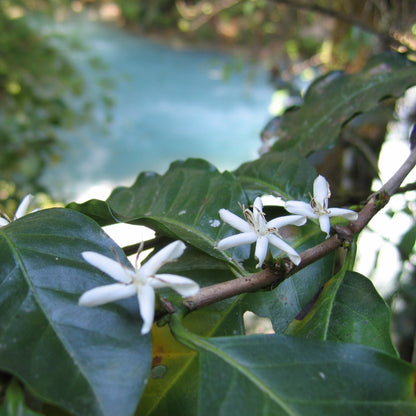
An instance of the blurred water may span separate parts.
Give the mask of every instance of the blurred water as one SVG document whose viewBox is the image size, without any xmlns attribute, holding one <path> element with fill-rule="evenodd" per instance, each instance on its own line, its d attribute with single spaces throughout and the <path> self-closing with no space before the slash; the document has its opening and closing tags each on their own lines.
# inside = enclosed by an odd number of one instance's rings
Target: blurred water
<svg viewBox="0 0 416 416">
<path fill-rule="evenodd" d="M 224 53 L 191 49 L 177 49 L 127 33 L 121 29 L 85 19 L 75 19 L 53 28 L 66 36 L 77 36 L 84 40 L 90 52 L 68 52 L 72 60 L 89 80 L 90 95 L 98 92 L 94 80 L 97 75 L 87 64 L 92 52 L 103 59 L 108 67 L 104 74 L 115 81 L 113 119 L 109 124 L 105 123 L 105 110 L 99 106 L 95 111 L 96 118 L 102 121 L 95 125 L 83 126 L 66 136 L 66 147 L 61 153 L 61 162 L 47 169 L 42 180 L 54 197 L 66 200 L 82 200 L 87 197 L 106 197 L 111 188 L 120 184 L 130 185 L 139 172 L 149 170 L 163 173 L 172 161 L 192 157 L 201 157 L 208 160 L 222 170 L 235 168 L 240 164 L 257 156 L 257 150 L 260 146 L 259 133 L 269 117 L 268 111 L 272 90 L 267 81 L 266 70 L 243 65 L 245 70 L 233 72 L 227 80 L 223 80 L 222 73 L 226 65 L 236 63 L 233 57 Z"/>
</svg>

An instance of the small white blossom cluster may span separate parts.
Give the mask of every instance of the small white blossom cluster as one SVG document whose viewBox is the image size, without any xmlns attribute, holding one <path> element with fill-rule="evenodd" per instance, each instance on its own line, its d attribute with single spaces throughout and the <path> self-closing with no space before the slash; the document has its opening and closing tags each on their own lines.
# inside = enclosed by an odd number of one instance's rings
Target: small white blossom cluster
<svg viewBox="0 0 416 416">
<path fill-rule="evenodd" d="M 140 267 L 128 267 L 115 260 L 96 252 L 86 251 L 81 253 L 84 260 L 96 268 L 112 277 L 117 283 L 97 287 L 87 291 L 80 297 L 79 304 L 83 306 L 96 306 L 136 295 L 139 303 L 139 311 L 143 321 L 141 334 L 147 334 L 153 325 L 155 306 L 155 289 L 170 287 L 184 297 L 192 296 L 198 293 L 199 285 L 189 278 L 177 275 L 155 273 L 166 263 L 174 261 L 182 255 L 186 247 L 182 241 L 174 241 L 159 251 Z M 301 257 L 279 234 L 279 228 L 288 225 L 303 226 L 308 218 L 318 220 L 322 231 L 329 237 L 331 217 L 341 216 L 351 220 L 357 220 L 358 214 L 352 210 L 337 208 L 328 208 L 328 202 L 331 195 L 328 183 L 324 177 L 319 175 L 315 180 L 310 204 L 300 201 L 287 201 L 284 208 L 291 214 L 266 221 L 262 203 L 259 197 L 255 199 L 252 210 L 242 207 L 245 220 L 226 209 L 219 209 L 219 216 L 226 223 L 237 229 L 241 233 L 221 239 L 215 247 L 220 250 L 225 250 L 237 246 L 255 243 L 255 256 L 258 260 L 257 267 L 261 267 L 266 259 L 269 243 L 287 254 L 295 266 L 300 263 Z M 26 214 L 32 199 L 32 195 L 27 195 L 17 209 L 13 221 Z M 12 220 L 0 217 L 0 227 L 6 226 Z M 219 226 L 218 219 L 209 223 L 214 227 Z"/>
<path fill-rule="evenodd" d="M 242 245 L 256 243 L 255 252 L 255 256 L 258 260 L 257 267 L 262 267 L 267 254 L 269 244 L 273 245 L 288 255 L 288 256 L 295 265 L 299 264 L 301 260 L 300 255 L 288 244 L 284 241 L 279 234 L 279 228 L 288 225 L 292 225 L 301 226 L 305 224 L 308 218 L 318 220 L 322 231 L 326 233 L 328 239 L 330 231 L 330 218 L 340 216 L 351 220 L 355 220 L 359 217 L 356 212 L 348 209 L 336 208 L 328 208 L 328 202 L 331 195 L 329 185 L 327 181 L 323 176 L 319 175 L 315 180 L 313 186 L 313 194 L 310 204 L 302 201 L 289 201 L 285 203 L 285 208 L 291 215 L 276 218 L 270 221 L 266 221 L 262 203 L 259 197 L 255 199 L 252 210 L 242 207 L 245 220 L 226 209 L 220 209 L 219 214 L 223 221 L 239 231 L 241 233 L 222 239 L 217 243 L 216 248 L 222 250 Z"/>
<path fill-rule="evenodd" d="M 300 256 L 290 245 L 283 241 L 278 232 L 278 228 L 291 224 L 299 226 L 305 224 L 306 218 L 301 215 L 292 215 L 279 217 L 267 222 L 263 210 L 263 206 L 260 197 L 257 197 L 254 202 L 252 211 L 242 206 L 245 220 L 226 209 L 222 209 L 218 212 L 222 220 L 242 233 L 224 238 L 217 243 L 216 248 L 220 250 L 224 250 L 241 245 L 256 243 L 255 252 L 255 256 L 259 261 L 256 267 L 261 267 L 266 257 L 269 243 L 287 254 L 292 261 L 296 264 L 300 264 Z"/>
</svg>

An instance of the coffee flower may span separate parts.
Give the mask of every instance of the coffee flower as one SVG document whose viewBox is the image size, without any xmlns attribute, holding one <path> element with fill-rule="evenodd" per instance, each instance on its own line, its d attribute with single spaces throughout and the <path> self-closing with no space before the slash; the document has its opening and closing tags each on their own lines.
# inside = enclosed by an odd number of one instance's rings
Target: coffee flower
<svg viewBox="0 0 416 416">
<path fill-rule="evenodd" d="M 155 274 L 158 269 L 166 263 L 171 262 L 180 257 L 185 249 L 185 244 L 180 241 L 174 241 L 153 256 L 144 264 L 139 268 L 133 269 L 99 253 L 88 251 L 82 253 L 83 258 L 89 263 L 119 282 L 95 288 L 84 293 L 79 300 L 79 305 L 93 307 L 132 296 L 137 294 L 139 305 L 139 309 L 143 322 L 141 333 L 145 334 L 149 332 L 152 326 L 154 318 L 155 298 L 155 289 L 159 288 L 170 287 L 184 297 L 195 295 L 199 290 L 199 285 L 191 279 L 184 277 L 171 274 Z"/>
<path fill-rule="evenodd" d="M 327 238 L 329 238 L 330 228 L 330 218 L 340 216 L 351 220 L 355 220 L 358 218 L 358 214 L 354 211 L 348 209 L 338 208 L 328 208 L 328 202 L 331 194 L 328 182 L 323 176 L 319 175 L 315 180 L 313 186 L 313 195 L 310 204 L 302 201 L 288 201 L 285 205 L 285 209 L 292 214 L 302 215 L 308 218 L 319 220 L 321 230 L 327 234 Z"/>
<path fill-rule="evenodd" d="M 13 221 L 20 218 L 27 214 L 27 213 L 29 206 L 33 199 L 33 195 L 27 194 L 23 199 L 17 208 L 14 217 L 13 216 Z M 4 217 L 0 217 L 0 227 L 2 227 L 8 225 L 12 220 L 11 220 L 4 214 L 3 213 Z"/>
<path fill-rule="evenodd" d="M 225 209 L 219 209 L 220 218 L 225 222 L 241 232 L 241 233 L 222 239 L 217 243 L 216 248 L 220 250 L 225 250 L 237 246 L 256 243 L 255 252 L 255 256 L 259 261 L 256 267 L 261 267 L 266 257 L 269 243 L 287 254 L 294 264 L 298 265 L 301 259 L 299 255 L 290 245 L 283 241 L 278 232 L 279 228 L 291 224 L 299 226 L 305 224 L 306 218 L 301 215 L 292 215 L 279 217 L 267 222 L 263 210 L 261 199 L 257 197 L 254 202 L 252 210 L 242 207 L 245 219 L 245 221 L 241 218 L 233 213 Z"/>
</svg>

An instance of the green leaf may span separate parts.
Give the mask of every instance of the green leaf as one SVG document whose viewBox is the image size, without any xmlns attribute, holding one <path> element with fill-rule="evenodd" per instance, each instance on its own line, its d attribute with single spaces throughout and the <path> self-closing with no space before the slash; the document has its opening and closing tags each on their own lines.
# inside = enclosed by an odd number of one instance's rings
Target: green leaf
<svg viewBox="0 0 416 416">
<path fill-rule="evenodd" d="M 401 255 L 402 260 L 404 261 L 408 260 L 413 251 L 414 245 L 415 247 L 416 237 L 416 227 L 411 227 L 402 237 L 400 242 L 398 246 L 399 251 Z"/>
<path fill-rule="evenodd" d="M 333 147 L 338 139 L 342 126 L 355 116 L 373 108 L 382 100 L 388 97 L 397 97 L 401 95 L 411 86 L 416 84 L 416 65 L 400 54 L 385 53 L 372 58 L 361 72 L 346 74 L 339 71 L 328 74 L 316 80 L 309 88 L 305 96 L 303 105 L 298 109 L 286 113 L 281 117 L 281 121 L 274 132 L 274 136 L 278 138 L 277 142 L 273 145 L 272 151 L 282 151 L 288 149 L 294 149 L 305 157 L 315 150 Z"/>
<path fill-rule="evenodd" d="M 108 203 L 113 213 L 122 221 L 148 226 L 161 234 L 180 239 L 197 248 L 213 256 L 229 262 L 236 269 L 242 271 L 236 260 L 232 259 L 227 253 L 214 249 L 216 241 L 224 237 L 224 226 L 219 218 L 218 211 L 221 207 L 236 211 L 240 210 L 238 202 L 248 205 L 246 197 L 237 179 L 228 172 L 221 173 L 213 166 L 207 162 L 199 159 L 189 159 L 184 162 L 180 161 L 174 162 L 163 176 L 150 172 L 141 173 L 131 188 L 124 187 L 115 189 L 108 199 Z"/>
<path fill-rule="evenodd" d="M 154 326 L 152 330 L 153 346 L 153 361 L 150 376 L 136 413 L 137 416 L 158 416 L 171 414 L 173 415 L 190 416 L 195 414 L 198 391 L 198 371 L 197 356 L 195 352 L 176 341 L 170 332 L 168 325 L 160 328 Z"/>
<path fill-rule="evenodd" d="M 206 339 L 186 334 L 186 342 L 193 345 L 200 353 L 200 391 L 198 416 L 237 414 L 241 416 L 251 416 L 288 415 L 292 416 L 367 415 L 387 416 L 396 415 L 410 416 L 416 413 L 416 404 L 413 388 L 416 369 L 409 364 L 380 351 L 358 345 L 317 341 L 280 335 L 260 335 L 227 337 Z"/>
<path fill-rule="evenodd" d="M 287 334 L 300 336 L 308 338 L 356 343 L 365 345 L 379 349 L 391 355 L 397 356 L 390 334 L 391 320 L 391 313 L 389 307 L 377 292 L 369 279 L 357 273 L 341 271 L 327 283 L 309 313 L 301 320 L 294 320 L 286 332 Z"/>
<path fill-rule="evenodd" d="M 15 375 L 25 383 L 36 396 L 81 416 L 97 415 L 110 416 L 117 414 L 128 415 L 133 414 L 145 384 L 151 361 L 150 337 L 140 336 L 141 321 L 137 309 L 137 299 L 130 299 L 101 307 L 87 308 L 77 306 L 78 298 L 86 290 L 115 281 L 85 262 L 81 256 L 81 251 L 90 250 L 128 262 L 123 253 L 107 235 L 90 219 L 74 211 L 65 209 L 51 209 L 37 212 L 23 217 L 0 229 L 0 316 L 0 369 Z"/>
<path fill-rule="evenodd" d="M 313 189 L 313 181 L 317 177 L 317 173 L 310 163 L 296 152 L 291 150 L 280 153 L 272 152 L 264 155 L 257 160 L 243 164 L 234 173 L 240 180 L 245 191 L 253 191 L 257 196 L 260 192 L 280 196 L 287 200 L 291 199 L 298 200 L 304 200 Z"/>
<path fill-rule="evenodd" d="M 82 213 L 88 216 L 98 223 L 100 226 L 104 226 L 113 224 L 118 223 L 116 219 L 113 215 L 108 205 L 105 201 L 97 200 L 98 199 L 93 199 L 80 204 L 74 202 L 67 204 L 66 208 L 74 210 Z"/>
<path fill-rule="evenodd" d="M 41 416 L 40 413 L 35 412 L 30 409 L 26 406 L 24 398 L 24 394 L 17 381 L 13 379 L 7 389 L 5 399 L 3 404 L 0 408 L 0 416 Z"/>
</svg>

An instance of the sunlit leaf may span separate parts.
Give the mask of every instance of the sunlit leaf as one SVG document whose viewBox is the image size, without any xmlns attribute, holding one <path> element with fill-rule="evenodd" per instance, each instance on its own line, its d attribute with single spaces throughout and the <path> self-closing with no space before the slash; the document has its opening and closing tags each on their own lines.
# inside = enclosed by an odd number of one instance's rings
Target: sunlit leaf
<svg viewBox="0 0 416 416">
<path fill-rule="evenodd" d="M 397 97 L 401 95 L 411 86 L 416 84 L 416 65 L 401 55 L 385 53 L 374 57 L 361 72 L 350 74 L 343 73 L 339 71 L 328 74 L 316 80 L 309 88 L 305 96 L 303 105 L 298 109 L 285 113 L 273 134 L 278 139 L 271 150 L 280 152 L 287 149 L 294 149 L 302 155 L 306 156 L 315 150 L 333 147 L 337 140 L 343 125 L 356 115 L 369 110 L 376 106 L 381 100 L 392 96 Z"/>
<path fill-rule="evenodd" d="M 309 162 L 296 152 L 290 150 L 280 153 L 274 152 L 265 154 L 257 160 L 243 164 L 235 171 L 235 175 L 239 178 L 242 184 L 243 188 L 247 191 L 253 190 L 254 193 L 264 193 L 282 197 L 285 199 L 301 200 L 308 197 L 308 193 L 313 189 L 313 182 L 317 175 L 316 171 Z"/>
<path fill-rule="evenodd" d="M 15 375 L 26 384 L 35 395 L 81 416 L 100 415 L 108 416 L 118 414 L 129 415 L 133 414 L 143 389 L 150 365 L 151 355 L 150 337 L 140 335 L 141 322 L 137 308 L 137 299 L 130 299 L 101 307 L 85 308 L 77 305 L 79 296 L 88 289 L 115 281 L 84 262 L 81 256 L 81 251 L 92 250 L 128 263 L 124 254 L 92 220 L 74 211 L 65 209 L 51 209 L 37 212 L 23 217 L 0 229 L 0 316 L 0 369 Z"/>
<path fill-rule="evenodd" d="M 139 175 L 135 183 L 129 188 L 124 187 L 115 189 L 108 199 L 108 203 L 113 213 L 122 221 L 145 225 L 164 235 L 180 239 L 215 257 L 228 261 L 238 268 L 238 264 L 227 254 L 214 249 L 216 241 L 224 236 L 224 226 L 218 215 L 219 208 L 226 208 L 236 211 L 240 210 L 238 203 L 243 203 L 247 205 L 246 197 L 237 179 L 231 174 L 227 172 L 221 173 L 213 166 L 207 162 L 199 159 L 189 159 L 183 162 L 178 161 L 173 163 L 167 172 L 162 176 L 155 173 L 143 173 Z"/>
</svg>

